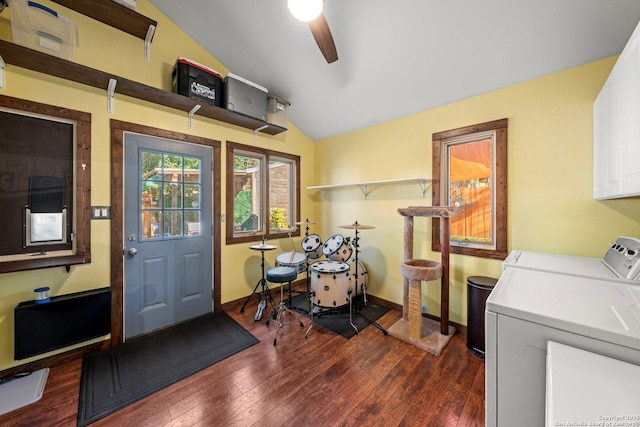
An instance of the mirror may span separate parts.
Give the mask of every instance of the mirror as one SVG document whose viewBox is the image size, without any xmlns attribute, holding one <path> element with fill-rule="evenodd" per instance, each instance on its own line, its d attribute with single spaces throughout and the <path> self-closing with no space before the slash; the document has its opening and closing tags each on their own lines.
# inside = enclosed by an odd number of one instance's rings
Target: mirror
<svg viewBox="0 0 640 427">
<path fill-rule="evenodd" d="M 0 241 L 0 273 L 58 266 L 65 266 L 68 270 L 71 265 L 90 262 L 90 136 L 91 118 L 90 114 L 0 95 L 0 227 L 3 237 Z"/>
<path fill-rule="evenodd" d="M 490 122 L 433 134 L 433 154 L 432 161 L 434 179 L 433 192 L 433 205 L 453 206 L 455 213 L 450 219 L 450 252 L 455 253 L 501 259 L 506 257 L 506 207 L 507 119 Z M 440 251 L 439 232 L 439 220 L 435 219 L 433 223 L 432 238 L 432 249 Z"/>
</svg>

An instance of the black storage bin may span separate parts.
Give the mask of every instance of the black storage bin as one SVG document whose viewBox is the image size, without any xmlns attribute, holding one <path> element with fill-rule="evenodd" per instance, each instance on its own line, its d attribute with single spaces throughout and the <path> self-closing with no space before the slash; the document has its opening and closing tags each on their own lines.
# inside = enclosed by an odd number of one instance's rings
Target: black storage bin
<svg viewBox="0 0 640 427">
<path fill-rule="evenodd" d="M 222 106 L 222 77 L 214 70 L 192 61 L 179 57 L 172 71 L 172 84 L 173 92 L 220 107 Z"/>
<path fill-rule="evenodd" d="M 32 301 L 21 302 L 14 310 L 14 359 L 19 360 L 58 349 L 109 334 L 111 330 L 111 289 L 106 287 L 98 289 L 51 297 L 49 302 L 39 303 Z"/>
<path fill-rule="evenodd" d="M 476 355 L 484 359 L 485 351 L 485 314 L 486 300 L 497 282 L 497 279 L 483 276 L 468 276 L 467 281 L 467 348 Z"/>
</svg>

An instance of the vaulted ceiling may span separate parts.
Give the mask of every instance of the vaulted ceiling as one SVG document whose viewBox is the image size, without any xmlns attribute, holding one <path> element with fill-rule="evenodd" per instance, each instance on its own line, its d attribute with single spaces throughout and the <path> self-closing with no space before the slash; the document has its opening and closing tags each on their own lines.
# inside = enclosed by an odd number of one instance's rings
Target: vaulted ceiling
<svg viewBox="0 0 640 427">
<path fill-rule="evenodd" d="M 151 3 L 234 73 L 268 88 L 269 93 L 290 100 L 289 120 L 315 141 L 436 107 L 620 53 L 640 19 L 640 0 L 396 0 L 325 0 L 325 14 L 337 48 L 339 60 L 329 65 L 321 54 L 306 23 L 298 21 L 289 14 L 286 0 L 150 0 Z"/>
</svg>

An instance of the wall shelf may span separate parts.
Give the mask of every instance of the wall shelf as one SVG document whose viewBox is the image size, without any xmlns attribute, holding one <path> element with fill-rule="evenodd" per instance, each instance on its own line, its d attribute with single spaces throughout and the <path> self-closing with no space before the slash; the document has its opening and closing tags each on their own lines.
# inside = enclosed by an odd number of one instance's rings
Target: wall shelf
<svg viewBox="0 0 640 427">
<path fill-rule="evenodd" d="M 145 61 L 149 61 L 150 55 L 150 46 L 157 27 L 158 22 L 138 13 L 131 9 L 113 1 L 93 1 L 89 2 L 85 0 L 52 0 L 52 1 L 105 24 L 141 39 L 144 41 L 144 55 Z"/>
<path fill-rule="evenodd" d="M 423 199 L 425 196 L 426 186 L 432 182 L 432 179 L 426 178 L 408 178 L 406 179 L 399 179 L 376 181 L 362 182 L 360 183 L 346 184 L 324 185 L 307 187 L 308 190 L 318 190 L 322 192 L 325 199 L 326 197 L 326 192 L 330 190 L 349 187 L 359 187 L 361 190 L 365 199 L 370 193 L 369 187 L 415 182 L 419 184 Z"/>
<path fill-rule="evenodd" d="M 127 7 L 112 1 L 61 0 L 52 0 L 52 1 L 98 21 L 132 35 L 143 40 L 146 39 L 150 26 L 157 28 L 157 21 L 151 19 Z"/>
<path fill-rule="evenodd" d="M 2 40 L 0 40 L 0 55 L 6 63 L 94 87 L 108 91 L 110 79 L 116 80 L 115 93 L 132 97 L 183 111 L 187 114 L 192 111 L 197 104 L 202 106 L 196 111 L 198 115 L 252 130 L 263 128 L 259 131 L 273 136 L 283 132 L 287 129 L 247 116 L 222 108 L 202 103 L 188 97 L 159 89 L 104 72 Z"/>
</svg>

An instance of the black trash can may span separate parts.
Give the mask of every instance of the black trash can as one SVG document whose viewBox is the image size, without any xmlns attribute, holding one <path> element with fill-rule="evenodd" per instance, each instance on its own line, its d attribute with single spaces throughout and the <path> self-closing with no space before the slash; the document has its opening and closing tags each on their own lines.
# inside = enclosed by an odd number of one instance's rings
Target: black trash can
<svg viewBox="0 0 640 427">
<path fill-rule="evenodd" d="M 476 355 L 484 359 L 485 353 L 485 313 L 486 301 L 493 288 L 497 284 L 497 279 L 483 276 L 468 276 L 467 281 L 467 348 Z"/>
</svg>

